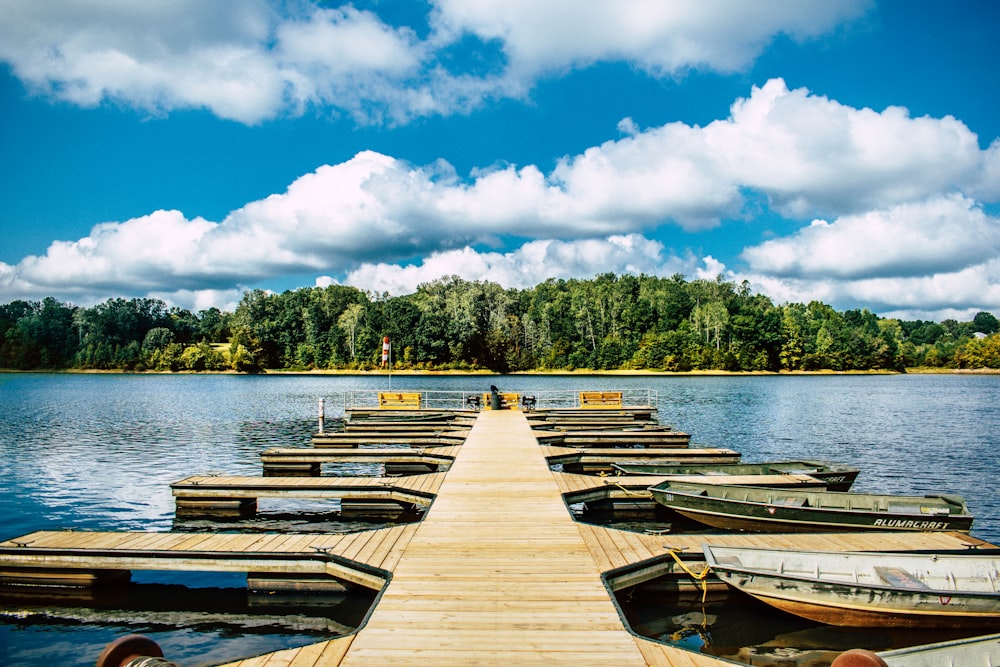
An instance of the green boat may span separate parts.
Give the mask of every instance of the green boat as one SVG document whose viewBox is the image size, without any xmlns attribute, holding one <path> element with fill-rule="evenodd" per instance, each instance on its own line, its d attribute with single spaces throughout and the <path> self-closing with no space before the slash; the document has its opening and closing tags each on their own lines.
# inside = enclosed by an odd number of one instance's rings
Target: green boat
<svg viewBox="0 0 1000 667">
<path fill-rule="evenodd" d="M 799 460 L 756 463 L 706 464 L 683 465 L 622 463 L 614 466 L 617 473 L 626 475 L 663 476 L 684 475 L 771 475 L 804 474 L 822 481 L 829 491 L 849 491 L 860 472 L 858 468 L 819 460 Z"/>
<path fill-rule="evenodd" d="M 716 528 L 760 532 L 811 532 L 871 530 L 894 531 L 970 531 L 974 520 L 963 498 L 953 495 L 904 496 L 764 488 L 760 487 L 672 482 L 668 480 L 648 488 L 656 502 L 688 518 Z"/>
</svg>

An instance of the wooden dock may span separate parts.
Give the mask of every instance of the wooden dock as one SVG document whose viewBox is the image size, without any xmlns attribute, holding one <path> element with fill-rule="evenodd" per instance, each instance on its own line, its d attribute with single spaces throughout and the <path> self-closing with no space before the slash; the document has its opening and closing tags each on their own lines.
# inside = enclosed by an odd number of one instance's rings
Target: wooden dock
<svg viewBox="0 0 1000 667">
<path fill-rule="evenodd" d="M 359 448 L 355 449 L 299 447 L 295 448 L 271 448 L 260 454 L 264 476 L 320 476 L 322 464 L 359 463 L 374 463 L 389 466 L 388 473 L 392 466 L 425 466 L 428 472 L 437 472 L 450 466 L 459 450 L 459 446 L 433 447 L 427 450 L 419 448 Z"/>
<path fill-rule="evenodd" d="M 256 512 L 258 498 L 304 499 L 338 499 L 346 506 L 351 503 L 369 506 L 387 505 L 398 509 L 430 506 L 444 478 L 444 472 L 394 478 L 294 477 L 194 476 L 171 484 L 172 493 L 175 498 L 177 516 L 235 511 L 243 516 Z"/>
<path fill-rule="evenodd" d="M 625 625 L 610 592 L 674 571 L 672 549 L 698 557 L 702 543 L 817 549 L 884 550 L 945 550 L 990 545 L 963 533 L 878 533 L 803 535 L 644 535 L 573 522 L 564 497 L 580 479 L 549 470 L 553 448 L 539 445 L 523 413 L 516 411 L 483 411 L 447 471 L 413 482 L 437 484 L 435 500 L 421 523 L 343 535 L 161 533 L 37 532 L 0 543 L 0 583 L 17 578 L 21 583 L 69 572 L 87 573 L 141 569 L 239 571 L 254 573 L 255 582 L 301 577 L 308 581 L 325 578 L 381 590 L 380 598 L 363 626 L 352 635 L 230 663 L 227 667 L 368 667 L 372 665 L 545 665 L 611 664 L 625 666 L 704 667 L 733 664 L 635 636 Z"/>
<path fill-rule="evenodd" d="M 606 447 L 602 448 L 579 448 L 542 445 L 543 454 L 550 464 L 562 466 L 565 471 L 576 473 L 609 473 L 613 471 L 613 464 L 623 462 L 657 464 L 734 463 L 740 460 L 741 454 L 734 450 L 722 448 L 690 448 L 686 447 L 634 449 Z"/>
<path fill-rule="evenodd" d="M 631 447 L 666 448 L 686 448 L 690 444 L 691 434 L 672 430 L 579 430 L 557 431 L 536 429 L 535 435 L 539 442 L 549 445 L 572 447 Z"/>
<path fill-rule="evenodd" d="M 410 446 L 437 447 L 460 445 L 467 435 L 467 431 L 425 431 L 377 432 L 355 431 L 317 433 L 312 436 L 312 443 L 314 447 L 345 448 L 393 444 Z"/>
</svg>

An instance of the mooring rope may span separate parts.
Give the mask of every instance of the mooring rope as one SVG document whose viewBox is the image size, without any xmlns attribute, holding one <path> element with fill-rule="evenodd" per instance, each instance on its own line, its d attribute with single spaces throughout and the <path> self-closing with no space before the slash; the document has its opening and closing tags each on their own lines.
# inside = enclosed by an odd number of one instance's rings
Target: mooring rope
<svg viewBox="0 0 1000 667">
<path fill-rule="evenodd" d="M 707 577 L 712 568 L 707 563 L 702 571 L 698 573 L 693 572 L 681 559 L 678 554 L 684 549 L 672 547 L 667 549 L 669 553 L 683 570 L 690 576 L 701 584 L 702 590 L 702 604 L 705 603 L 707 596 Z"/>
<path fill-rule="evenodd" d="M 616 482 L 612 482 L 607 479 L 604 480 L 606 485 L 612 485 L 620 489 L 626 496 L 639 497 L 649 497 L 648 492 L 644 491 L 636 491 L 630 490 L 622 485 L 621 483 Z"/>
</svg>

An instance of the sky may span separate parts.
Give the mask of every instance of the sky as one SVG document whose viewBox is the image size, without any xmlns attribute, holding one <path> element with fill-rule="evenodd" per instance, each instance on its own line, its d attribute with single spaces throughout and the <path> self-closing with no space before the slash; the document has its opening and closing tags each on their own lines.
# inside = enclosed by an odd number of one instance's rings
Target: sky
<svg viewBox="0 0 1000 667">
<path fill-rule="evenodd" d="M 776 303 L 821 301 L 842 310 L 864 307 L 889 318 L 969 321 L 978 311 L 1000 312 L 1000 3 L 983 0 L 698 0 L 372 0 L 349 3 L 296 0 L 0 0 L 0 303 L 49 297 L 84 307 L 115 297 L 151 297 L 188 310 L 233 309 L 246 289 L 284 290 L 341 284 L 395 296 L 414 292 L 418 285 L 451 275 L 525 289 L 550 278 L 590 278 L 608 272 L 744 281 Z"/>
</svg>

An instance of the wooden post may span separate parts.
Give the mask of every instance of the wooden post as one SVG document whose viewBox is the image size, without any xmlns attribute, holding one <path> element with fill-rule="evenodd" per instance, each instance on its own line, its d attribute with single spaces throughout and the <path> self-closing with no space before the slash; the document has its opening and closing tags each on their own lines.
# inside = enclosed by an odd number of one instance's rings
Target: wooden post
<svg viewBox="0 0 1000 667">
<path fill-rule="evenodd" d="M 320 396 L 318 403 L 318 433 L 323 435 L 324 431 L 325 403 L 324 398 Z"/>
</svg>

